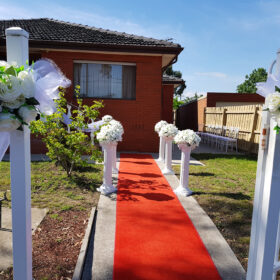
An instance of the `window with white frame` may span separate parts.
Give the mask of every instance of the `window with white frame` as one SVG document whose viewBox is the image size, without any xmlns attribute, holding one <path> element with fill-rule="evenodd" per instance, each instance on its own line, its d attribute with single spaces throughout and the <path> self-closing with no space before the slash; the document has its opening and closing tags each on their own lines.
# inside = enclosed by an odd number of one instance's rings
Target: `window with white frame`
<svg viewBox="0 0 280 280">
<path fill-rule="evenodd" d="M 118 64 L 114 63 L 100 62 L 96 62 L 74 61 L 74 82 L 75 86 L 80 84 L 80 91 L 81 97 L 96 98 L 126 99 L 136 99 L 136 64 L 122 63 Z"/>
</svg>

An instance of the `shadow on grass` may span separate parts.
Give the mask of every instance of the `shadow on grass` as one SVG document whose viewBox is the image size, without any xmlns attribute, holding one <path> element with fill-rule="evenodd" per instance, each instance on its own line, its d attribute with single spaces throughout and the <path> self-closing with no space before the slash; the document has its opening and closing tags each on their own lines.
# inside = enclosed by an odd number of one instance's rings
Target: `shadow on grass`
<svg viewBox="0 0 280 280">
<path fill-rule="evenodd" d="M 102 184 L 102 182 L 97 180 L 93 180 L 92 178 L 89 178 L 83 175 L 74 174 L 68 179 L 77 185 L 80 189 L 84 189 L 89 190 L 93 192 Z"/>
<path fill-rule="evenodd" d="M 196 173 L 189 173 L 190 176 L 201 176 L 206 177 L 211 176 L 215 176 L 215 174 L 214 173 L 204 172 L 200 172 Z"/>
<path fill-rule="evenodd" d="M 212 154 L 208 153 L 202 154 L 197 154 L 193 153 L 192 156 L 194 158 L 197 160 L 206 160 L 219 158 L 219 159 L 223 158 L 228 159 L 233 159 L 250 160 L 257 160 L 257 155 L 253 154 L 238 155 L 230 154 Z"/>
<path fill-rule="evenodd" d="M 236 193 L 221 192 L 215 193 L 217 192 L 212 192 L 206 193 L 208 192 L 203 192 L 197 191 L 199 192 L 194 192 L 193 195 L 209 195 L 225 197 L 230 198 L 236 200 L 251 200 L 251 197 L 240 192 Z"/>
</svg>

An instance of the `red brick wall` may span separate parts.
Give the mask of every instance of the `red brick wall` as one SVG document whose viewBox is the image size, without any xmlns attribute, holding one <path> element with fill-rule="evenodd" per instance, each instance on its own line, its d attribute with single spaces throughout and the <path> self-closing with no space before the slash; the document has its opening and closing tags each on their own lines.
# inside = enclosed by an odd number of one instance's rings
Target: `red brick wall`
<svg viewBox="0 0 280 280">
<path fill-rule="evenodd" d="M 161 119 L 166 121 L 169 123 L 173 123 L 173 99 L 174 89 L 174 85 L 163 85 L 162 88 L 162 114 Z"/>
<path fill-rule="evenodd" d="M 67 78 L 73 81 L 73 60 L 80 60 L 104 61 L 121 62 L 131 62 L 136 63 L 136 100 L 104 100 L 104 107 L 101 111 L 100 117 L 106 114 L 110 114 L 116 119 L 122 122 L 125 131 L 123 140 L 118 147 L 119 150 L 148 152 L 153 152 L 157 151 L 158 145 L 158 137 L 154 130 L 154 124 L 161 119 L 162 113 L 161 103 L 162 105 L 161 65 L 162 61 L 160 56 L 144 56 L 122 55 L 70 52 L 55 52 L 51 51 L 42 53 L 42 57 L 50 58 L 58 65 Z M 37 142 L 32 141 L 32 152 L 36 153 L 41 152 L 42 146 Z M 67 99 L 74 104 L 73 90 L 73 86 L 67 90 Z M 166 98 L 165 104 L 170 104 L 170 94 L 168 90 Z M 86 104 L 91 104 L 92 99 L 84 99 Z M 166 109 L 163 114 L 170 117 Z"/>
</svg>

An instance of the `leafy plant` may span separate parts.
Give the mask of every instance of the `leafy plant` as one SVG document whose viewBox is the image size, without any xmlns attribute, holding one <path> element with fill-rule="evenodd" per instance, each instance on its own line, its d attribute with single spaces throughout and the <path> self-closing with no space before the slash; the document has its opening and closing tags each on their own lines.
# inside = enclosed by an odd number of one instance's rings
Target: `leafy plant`
<svg viewBox="0 0 280 280">
<path fill-rule="evenodd" d="M 103 107 L 102 102 L 94 101 L 91 106 L 85 105 L 79 97 L 79 86 L 77 86 L 75 90 L 78 105 L 76 109 L 72 111 L 71 123 L 69 126 L 71 131 L 68 131 L 67 127 L 64 123 L 64 115 L 66 112 L 67 103 L 64 96 L 65 94 L 64 90 L 59 91 L 60 99 L 55 100 L 57 106 L 57 110 L 54 114 L 47 116 L 43 116 L 43 119 L 31 122 L 30 127 L 31 132 L 37 136 L 41 136 L 44 143 L 45 143 L 48 150 L 47 154 L 51 160 L 55 161 L 56 165 L 61 165 L 66 172 L 69 178 L 74 168 L 87 166 L 87 160 L 81 156 L 85 155 L 89 155 L 91 159 L 98 161 L 101 159 L 101 153 L 94 144 L 88 134 L 83 131 L 88 128 L 89 122 L 94 121 L 99 114 L 99 109 Z"/>
<path fill-rule="evenodd" d="M 241 84 L 237 86 L 237 92 L 240 93 L 256 93 L 257 89 L 256 87 L 256 83 L 261 82 L 265 82 L 267 78 L 267 73 L 265 69 L 263 68 L 257 68 L 259 69 L 254 69 L 250 75 L 246 75 L 245 77 L 245 81 Z"/>
</svg>

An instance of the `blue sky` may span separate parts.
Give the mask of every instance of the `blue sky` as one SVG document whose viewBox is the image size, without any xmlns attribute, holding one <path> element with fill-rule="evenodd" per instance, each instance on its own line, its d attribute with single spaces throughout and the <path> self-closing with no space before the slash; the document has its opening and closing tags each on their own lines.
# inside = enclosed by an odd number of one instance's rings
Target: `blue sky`
<svg viewBox="0 0 280 280">
<path fill-rule="evenodd" d="M 173 38 L 174 42 L 180 43 L 184 49 L 173 69 L 181 71 L 187 84 L 185 95 L 189 96 L 196 92 L 216 91 L 221 92 L 235 92 L 236 86 L 244 80 L 245 75 L 251 72 L 254 68 L 263 67 L 267 69 L 276 56 L 276 52 L 280 47 L 280 1 L 226 0 L 168 0 L 145 0 L 137 1 L 115 0 L 47 1 L 15 1 L 11 0 L 6 2 L 0 1 L 0 19 L 47 17 L 140 35 L 162 39 Z"/>
</svg>

